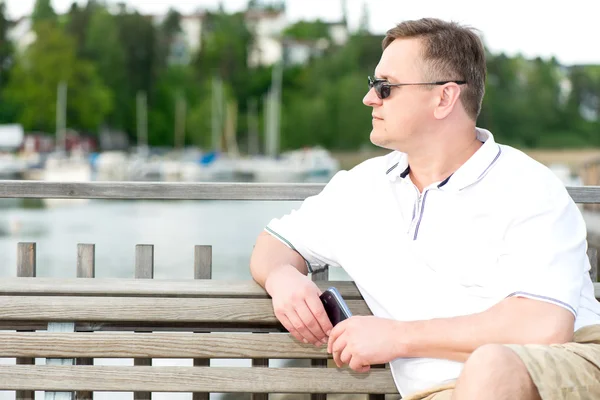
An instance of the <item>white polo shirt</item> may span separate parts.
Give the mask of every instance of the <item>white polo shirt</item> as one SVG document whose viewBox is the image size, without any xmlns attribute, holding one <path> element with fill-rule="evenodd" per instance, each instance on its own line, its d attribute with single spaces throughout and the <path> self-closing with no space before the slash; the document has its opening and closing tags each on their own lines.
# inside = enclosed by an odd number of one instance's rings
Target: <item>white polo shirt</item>
<svg viewBox="0 0 600 400">
<path fill-rule="evenodd" d="M 325 265 L 342 267 L 353 279 L 374 315 L 404 321 L 451 317 L 482 312 L 508 296 L 521 296 L 556 304 L 576 315 L 575 329 L 600 323 L 600 304 L 595 300 L 593 285 L 589 276 L 590 265 L 587 257 L 586 227 L 580 212 L 559 179 L 547 168 L 514 148 L 497 144 L 490 132 L 478 128 L 478 139 L 485 143 L 468 161 L 446 180 L 432 184 L 420 192 L 410 180 L 406 154 L 397 152 L 365 161 L 351 170 L 338 172 L 320 194 L 305 200 L 299 209 L 269 223 L 266 230 L 302 255 L 313 271 Z M 440 359 L 400 358 L 390 363 L 396 384 L 402 396 L 456 379 L 462 370 L 463 363 Z"/>
</svg>

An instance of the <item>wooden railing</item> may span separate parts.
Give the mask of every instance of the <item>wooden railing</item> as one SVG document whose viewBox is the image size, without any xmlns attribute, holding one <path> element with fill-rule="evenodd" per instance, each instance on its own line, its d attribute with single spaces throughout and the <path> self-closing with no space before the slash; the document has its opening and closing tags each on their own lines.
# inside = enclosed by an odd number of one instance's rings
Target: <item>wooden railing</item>
<svg viewBox="0 0 600 400">
<path fill-rule="evenodd" d="M 121 182 L 86 182 L 68 183 L 33 181 L 0 181 L 0 198 L 22 198 L 83 199 L 172 200 L 246 200 L 269 201 L 301 201 L 308 197 L 319 193 L 325 184 L 296 183 L 282 184 L 233 183 L 185 183 Z M 576 203 L 600 203 L 600 186 L 585 186 L 581 187 L 567 187 L 568 192 Z"/>
</svg>

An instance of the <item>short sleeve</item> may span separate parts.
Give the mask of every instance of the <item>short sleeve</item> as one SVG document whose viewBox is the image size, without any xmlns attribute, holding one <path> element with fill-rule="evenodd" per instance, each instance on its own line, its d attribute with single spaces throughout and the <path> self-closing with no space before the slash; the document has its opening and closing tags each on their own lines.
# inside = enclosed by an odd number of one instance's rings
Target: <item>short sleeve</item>
<svg viewBox="0 0 600 400">
<path fill-rule="evenodd" d="M 347 207 L 347 196 L 349 181 L 349 171 L 339 171 L 330 181 L 319 194 L 305 199 L 299 208 L 284 216 L 270 221 L 265 230 L 273 236 L 300 254 L 306 260 L 309 271 L 313 272 L 326 266 L 340 266 L 336 254 L 335 249 L 340 237 L 340 231 L 344 225 L 343 216 L 345 207 Z"/>
<path fill-rule="evenodd" d="M 579 210 L 562 185 L 545 198 L 536 197 L 538 201 L 526 201 L 521 214 L 508 228 L 505 237 L 503 251 L 499 258 L 499 283 L 504 295 L 508 297 L 514 296 L 530 298 L 555 304 L 567 309 L 576 316 L 583 285 L 589 273 L 590 265 L 586 253 L 587 247 L 585 222 Z"/>
</svg>

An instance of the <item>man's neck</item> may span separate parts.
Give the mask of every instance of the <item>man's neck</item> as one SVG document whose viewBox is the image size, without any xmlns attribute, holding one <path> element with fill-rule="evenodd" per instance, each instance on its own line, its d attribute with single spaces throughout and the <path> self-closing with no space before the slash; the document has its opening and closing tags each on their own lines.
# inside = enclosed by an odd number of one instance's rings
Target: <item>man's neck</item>
<svg viewBox="0 0 600 400">
<path fill-rule="evenodd" d="M 420 191 L 432 184 L 446 179 L 462 166 L 483 144 L 478 140 L 474 130 L 472 135 L 455 135 L 453 140 L 449 135 L 445 137 L 452 140 L 436 141 L 432 141 L 438 145 L 430 146 L 422 146 L 419 151 L 408 153 L 408 159 L 410 170 L 410 176 L 411 180 Z"/>
</svg>

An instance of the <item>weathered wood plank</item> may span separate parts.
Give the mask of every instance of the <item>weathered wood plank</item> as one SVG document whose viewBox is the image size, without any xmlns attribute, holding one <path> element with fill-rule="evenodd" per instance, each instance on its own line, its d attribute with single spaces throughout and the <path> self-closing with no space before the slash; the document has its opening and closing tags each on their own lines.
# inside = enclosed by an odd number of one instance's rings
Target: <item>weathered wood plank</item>
<svg viewBox="0 0 600 400">
<path fill-rule="evenodd" d="M 202 245 L 197 245 L 194 249 L 194 279 L 201 279 L 210 280 L 212 277 L 212 246 Z M 193 365 L 197 367 L 210 367 L 210 359 L 206 358 L 194 358 Z M 210 400 L 210 393 L 206 392 L 195 392 L 192 396 L 193 400 Z"/>
<path fill-rule="evenodd" d="M 212 279 L 212 246 L 208 245 L 196 245 L 194 249 L 194 278 L 201 280 L 208 280 Z"/>
<path fill-rule="evenodd" d="M 78 244 L 77 249 L 77 278 L 95 278 L 95 244 Z M 85 392 L 77 392 L 75 395 L 76 400 L 93 400 L 93 392 L 83 391 Z M 94 361 L 93 358 L 76 358 L 76 365 L 93 365 Z"/>
<path fill-rule="evenodd" d="M 17 248 L 17 277 L 36 277 L 36 243 L 18 243 Z M 17 391 L 16 396 L 16 400 L 33 400 L 35 395 L 33 391 Z M 16 363 L 19 365 L 35 365 L 35 358 L 17 358 Z"/>
<path fill-rule="evenodd" d="M 95 278 L 95 244 L 78 244 L 77 249 L 77 278 Z M 81 283 L 81 281 L 79 280 L 76 282 Z"/>
<path fill-rule="evenodd" d="M 0 296 L 59 296 L 94 297 L 109 297 L 113 296 L 126 297 L 160 297 L 167 298 L 171 297 L 188 298 L 235 298 L 264 299 L 269 298 L 265 291 L 253 281 L 181 280 L 144 280 L 104 278 L 86 279 L 69 279 L 40 277 L 38 278 L 3 278 L 0 287 Z M 361 299 L 360 293 L 353 282 L 343 281 L 327 281 L 323 282 L 316 282 L 321 291 L 331 286 L 335 286 L 345 299 L 352 300 Z M 596 298 L 600 298 L 600 283 L 595 283 L 596 291 Z"/>
<path fill-rule="evenodd" d="M 74 358 L 79 357 L 106 358 L 213 358 L 236 359 L 263 358 L 284 359 L 288 358 L 307 359 L 313 358 L 324 359 L 330 358 L 325 346 L 318 348 L 312 345 L 299 342 L 287 333 L 267 334 L 221 333 L 209 333 L 200 335 L 173 333 L 155 333 L 144 335 L 129 333 L 90 333 L 0 332 L 0 357 Z"/>
<path fill-rule="evenodd" d="M 256 358 L 252 360 L 252 367 L 255 368 L 269 368 L 269 359 L 267 358 Z M 266 393 L 258 393 L 256 392 L 251 394 L 251 400 L 268 400 L 270 394 Z"/>
<path fill-rule="evenodd" d="M 258 325 L 251 323 L 212 323 L 208 324 L 205 322 L 151 322 L 113 321 L 111 322 L 80 322 L 76 323 L 76 332 L 129 332 L 133 331 L 144 332 L 178 332 L 182 333 L 189 332 L 206 333 L 215 332 L 244 333 L 253 332 L 276 333 L 286 332 L 281 324 Z M 24 331 L 41 330 L 46 329 L 48 323 L 42 322 L 20 321 L 4 321 L 0 320 L 0 330 L 19 330 Z"/>
<path fill-rule="evenodd" d="M 584 186 L 580 187 L 567 187 L 568 192 L 576 203 L 587 204 L 595 204 L 600 203 L 600 186 Z"/>
<path fill-rule="evenodd" d="M 136 245 L 135 270 L 135 279 L 152 279 L 154 275 L 154 245 Z"/>
<path fill-rule="evenodd" d="M 17 277 L 36 277 L 36 243 L 18 243 L 17 248 Z"/>
<path fill-rule="evenodd" d="M 135 270 L 135 279 L 153 279 L 154 275 L 154 245 L 136 245 Z M 134 364 L 136 367 L 141 366 L 152 366 L 152 358 L 134 358 Z M 150 391 L 134 392 L 134 400 L 150 400 L 152 396 Z"/>
<path fill-rule="evenodd" d="M 77 296 L 120 296 L 143 297 L 203 297 L 220 298 L 225 297 L 268 298 L 267 292 L 252 280 L 243 281 L 193 280 L 189 279 L 173 280 L 154 279 L 150 280 L 103 278 L 88 279 L 56 278 L 38 277 L 40 278 L 3 278 L 0 287 L 0 295 L 54 295 Z M 331 286 L 335 286 L 345 299 L 360 299 L 361 295 L 353 282 L 345 281 L 316 282 L 322 291 Z"/>
<path fill-rule="evenodd" d="M 75 327 L 74 323 L 48 323 L 48 332 L 52 333 L 65 332 L 74 332 Z M 73 400 L 73 392 L 63 392 L 47 391 L 45 394 L 45 400 Z M 52 366 L 61 365 L 66 365 L 68 366 L 73 365 L 75 360 L 72 358 L 48 358 L 46 361 L 46 365 Z"/>
<path fill-rule="evenodd" d="M 204 367 L 154 367 L 76 366 L 16 366 L 0 365 L 0 390 L 21 390 L 25 389 L 63 391 L 81 390 L 96 391 L 139 391 L 146 390 L 152 392 L 195 392 L 204 390 L 212 392 L 295 393 L 397 393 L 390 371 L 383 369 L 375 369 L 365 374 L 359 374 L 347 369 L 321 368 L 276 368 Z"/>
<path fill-rule="evenodd" d="M 329 269 L 330 268 L 326 267 L 322 269 L 313 273 L 311 278 L 314 283 L 327 281 L 329 276 Z M 327 360 L 317 359 L 311 359 L 311 366 L 317 368 L 327 368 Z M 327 393 L 314 393 L 310 396 L 312 400 L 327 400 Z"/>
<path fill-rule="evenodd" d="M 89 322 L 131 321 L 148 322 L 152 321 L 167 322 L 243 323 L 268 324 L 277 323 L 270 299 L 242 299 L 182 298 L 102 297 L 22 296 L 0 296 L 0 321 L 43 321 L 58 322 L 62 321 Z M 348 304 L 352 311 L 359 315 L 371 315 L 363 300 L 349 300 Z"/>
<path fill-rule="evenodd" d="M 598 282 L 598 253 L 597 249 L 593 248 L 588 248 L 587 254 L 588 254 L 589 259 L 591 267 L 590 272 L 590 276 L 593 282 Z"/>
<path fill-rule="evenodd" d="M 0 182 L 0 198 L 49 198 L 72 199 L 84 198 L 97 199 L 137 199 L 141 200 L 152 199 L 187 200 L 301 200 L 320 192 L 324 186 L 323 184 L 304 184 L 230 183 L 187 183 L 153 182 L 58 182 L 5 180 Z"/>
<path fill-rule="evenodd" d="M 278 200 L 301 201 L 310 196 L 318 194 L 323 188 L 325 184 L 317 183 L 275 183 L 271 184 L 263 183 L 188 183 L 154 182 L 57 182 L 4 180 L 0 182 L 0 198 L 56 198 L 75 199 L 79 198 L 102 199 L 160 199 L 183 200 Z M 600 186 L 584 186 L 582 187 L 567 187 L 568 192 L 576 203 L 600 203 Z"/>
</svg>

